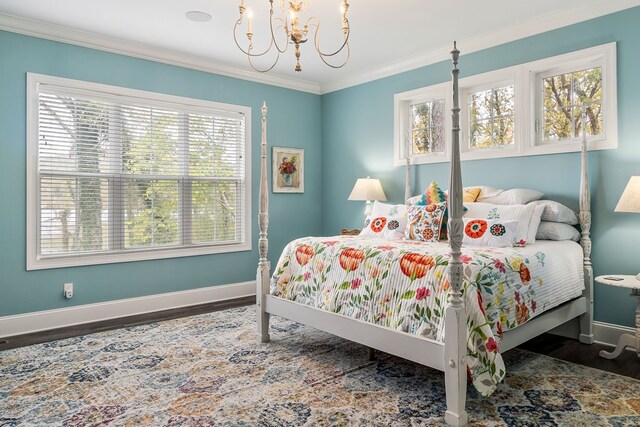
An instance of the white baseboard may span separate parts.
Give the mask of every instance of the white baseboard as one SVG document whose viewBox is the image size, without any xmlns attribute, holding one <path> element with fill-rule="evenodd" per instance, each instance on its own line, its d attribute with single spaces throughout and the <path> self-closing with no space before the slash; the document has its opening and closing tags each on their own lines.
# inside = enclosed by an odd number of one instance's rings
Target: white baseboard
<svg viewBox="0 0 640 427">
<path fill-rule="evenodd" d="M 621 335 L 625 333 L 630 334 L 635 336 L 636 332 L 635 328 L 602 322 L 594 321 L 594 332 L 595 342 L 601 344 L 612 346 L 616 346 Z"/>
<path fill-rule="evenodd" d="M 255 295 L 255 281 L 208 287 L 153 295 L 70 307 L 9 316 L 0 317 L 0 337 L 7 337 L 105 320 L 207 303 L 227 300 Z"/>
</svg>

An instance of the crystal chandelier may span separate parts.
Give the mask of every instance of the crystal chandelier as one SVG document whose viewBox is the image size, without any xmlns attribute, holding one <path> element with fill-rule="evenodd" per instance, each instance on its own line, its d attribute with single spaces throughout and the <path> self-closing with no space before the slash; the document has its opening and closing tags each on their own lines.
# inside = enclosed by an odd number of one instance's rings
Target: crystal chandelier
<svg viewBox="0 0 640 427">
<path fill-rule="evenodd" d="M 299 73 L 302 69 L 300 63 L 300 45 L 307 42 L 309 30 L 314 29 L 313 44 L 315 49 L 324 63 L 333 68 L 341 68 L 347 63 L 350 53 L 349 42 L 350 28 L 347 13 L 349 6 L 346 0 L 342 0 L 341 7 L 341 12 L 343 43 L 335 52 L 325 52 L 321 50 L 319 41 L 320 23 L 319 19 L 313 16 L 309 17 L 302 27 L 303 19 L 302 15 L 308 12 L 310 0 L 287 0 L 288 6 L 285 7 L 285 0 L 280 0 L 280 8 L 283 16 L 278 17 L 274 16 L 274 0 L 269 0 L 270 6 L 270 27 L 271 39 L 267 48 L 263 51 L 258 53 L 254 52 L 251 11 L 245 7 L 245 0 L 241 0 L 239 8 L 239 17 L 234 26 L 233 36 L 237 46 L 248 58 L 249 63 L 254 70 L 260 72 L 268 72 L 275 66 L 279 59 L 280 54 L 285 52 L 290 44 L 295 46 L 295 52 L 296 62 L 295 71 Z M 271 65 L 264 69 L 257 68 L 253 62 L 253 58 L 265 56 L 270 52 L 275 48 L 275 60 Z M 240 45 L 237 35 L 238 29 L 242 24 L 245 11 L 247 15 L 246 36 L 248 40 L 248 45 L 245 49 Z M 344 50 L 346 50 L 346 58 L 343 63 L 333 64 L 328 61 Z"/>
</svg>

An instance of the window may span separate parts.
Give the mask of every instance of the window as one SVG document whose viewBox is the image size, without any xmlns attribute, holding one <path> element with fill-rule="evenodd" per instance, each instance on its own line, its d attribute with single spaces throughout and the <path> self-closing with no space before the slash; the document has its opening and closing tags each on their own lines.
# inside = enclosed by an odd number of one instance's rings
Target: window
<svg viewBox="0 0 640 427">
<path fill-rule="evenodd" d="M 594 68 L 556 75 L 542 78 L 542 121 L 543 125 L 542 142 L 546 143 L 567 140 L 580 137 L 582 131 L 581 124 L 582 109 L 586 107 L 587 117 L 587 135 L 594 136 L 601 135 L 603 130 L 602 97 L 602 66 Z"/>
<path fill-rule="evenodd" d="M 413 155 L 418 154 L 441 153 L 445 151 L 444 104 L 444 99 L 434 100 L 410 105 L 409 109 L 410 115 L 410 130 L 409 134 L 411 139 L 411 152 Z"/>
<path fill-rule="evenodd" d="M 448 122 L 445 99 L 449 89 L 446 84 L 429 87 L 425 90 L 421 89 L 396 95 L 394 99 L 396 119 L 394 132 L 396 136 L 396 159 L 406 158 L 405 152 L 409 151 L 412 158 L 421 158 L 431 162 L 435 159 L 446 159 L 447 154 Z"/>
<path fill-rule="evenodd" d="M 28 181 L 28 268 L 33 269 L 105 263 L 246 250 L 250 249 L 249 179 L 248 181 L 250 112 L 248 108 L 38 75 L 29 74 Z"/>
<path fill-rule="evenodd" d="M 514 85 L 507 86 L 472 92 L 468 94 L 469 127 L 470 131 L 469 146 L 472 149 L 494 148 L 514 144 Z"/>
<path fill-rule="evenodd" d="M 582 123 L 581 117 L 584 108 L 586 115 L 586 133 L 590 150 L 617 148 L 616 44 L 604 45 L 460 79 L 461 127 L 461 159 L 465 160 L 532 155 L 579 151 L 581 147 Z M 444 104 L 438 105 L 438 114 L 446 117 L 452 107 L 447 83 L 428 87 L 395 95 L 395 165 L 406 163 L 407 137 L 411 142 L 411 163 L 447 162 L 450 140 L 448 134 L 449 124 L 443 124 L 444 145 L 434 144 L 433 133 L 434 99 L 442 99 Z M 409 129 L 404 121 L 412 123 Z"/>
</svg>

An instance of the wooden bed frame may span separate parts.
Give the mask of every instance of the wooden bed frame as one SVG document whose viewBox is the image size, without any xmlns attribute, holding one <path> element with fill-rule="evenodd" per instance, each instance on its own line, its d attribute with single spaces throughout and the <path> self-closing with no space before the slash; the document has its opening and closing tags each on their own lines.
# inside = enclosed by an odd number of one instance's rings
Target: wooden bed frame
<svg viewBox="0 0 640 427">
<path fill-rule="evenodd" d="M 266 103 L 262 108 L 262 128 L 259 218 L 259 262 L 257 272 L 257 318 L 258 340 L 262 343 L 269 342 L 269 315 L 275 314 L 364 345 L 391 354 L 443 371 L 445 375 L 446 401 L 445 423 L 455 426 L 467 425 L 468 417 L 465 407 L 467 380 L 466 353 L 466 311 L 461 292 L 462 280 L 462 264 L 460 260 L 460 251 L 463 235 L 463 196 L 461 174 L 459 139 L 460 126 L 459 122 L 458 63 L 459 53 L 454 42 L 452 54 L 453 113 L 451 170 L 448 202 L 449 206 L 449 231 L 451 252 L 450 271 L 451 292 L 445 312 L 445 343 L 394 330 L 270 295 L 270 263 L 267 258 L 268 246 L 267 232 L 268 224 L 267 143 L 266 135 L 267 117 Z M 523 325 L 504 333 L 500 346 L 501 353 L 573 319 L 578 318 L 580 327 L 579 340 L 584 343 L 593 344 L 593 274 L 590 260 L 591 242 L 589 235 L 591 219 L 587 166 L 587 153 L 586 136 L 583 132 L 581 163 L 580 206 L 581 244 L 584 254 L 583 264 L 585 288 L 581 296 L 535 317 Z M 406 199 L 410 196 L 409 173 L 409 159 L 407 159 Z"/>
</svg>

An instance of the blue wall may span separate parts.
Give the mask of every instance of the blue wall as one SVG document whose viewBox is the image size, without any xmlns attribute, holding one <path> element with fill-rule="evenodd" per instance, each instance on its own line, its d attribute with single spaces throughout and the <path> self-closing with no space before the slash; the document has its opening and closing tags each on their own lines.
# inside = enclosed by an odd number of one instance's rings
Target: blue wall
<svg viewBox="0 0 640 427">
<path fill-rule="evenodd" d="M 271 220 L 270 229 L 271 259 L 276 258 L 287 241 L 296 236 L 319 234 L 321 230 L 321 177 L 320 158 L 321 96 L 224 77 L 202 72 L 0 31 L 0 236 L 0 316 L 223 284 L 254 280 L 257 263 L 257 211 L 261 104 L 265 99 L 269 107 L 269 145 L 305 148 L 305 194 L 271 194 Z M 252 187 L 254 228 L 253 251 L 214 255 L 26 272 L 25 206 L 26 184 L 26 123 L 26 72 L 39 73 L 169 94 L 248 106 L 252 107 Z M 62 284 L 71 281 L 76 286 L 73 300 L 63 300 Z"/>
<path fill-rule="evenodd" d="M 614 41 L 618 41 L 618 116 L 619 148 L 615 150 L 592 152 L 590 156 L 590 180 L 592 188 L 593 236 L 594 243 L 592 256 L 595 274 L 635 274 L 640 271 L 640 215 L 615 213 L 613 209 L 630 176 L 640 174 L 640 92 L 638 43 L 640 39 L 640 6 L 618 13 L 466 55 L 463 45 L 459 46 L 462 52 L 460 63 L 461 77 L 468 76 Z M 443 62 L 325 95 L 322 99 L 323 228 L 324 234 L 336 234 L 340 228 L 361 226 L 363 203 L 346 201 L 356 179 L 367 175 L 380 178 L 388 198 L 400 204 L 404 194 L 404 167 L 393 167 L 393 94 L 450 80 L 450 62 Z M 462 165 L 463 182 L 468 185 L 490 185 L 502 188 L 527 187 L 542 190 L 547 198 L 564 202 L 577 211 L 580 163 L 579 154 L 575 153 L 505 159 L 466 161 Z M 595 318 L 600 321 L 632 326 L 635 303 L 626 290 L 595 285 Z M 431 164 L 416 167 L 412 186 L 416 195 L 432 180 L 448 185 L 449 164 Z"/>
<path fill-rule="evenodd" d="M 259 123 L 262 99 L 269 104 L 269 145 L 306 148 L 305 194 L 270 194 L 270 255 L 272 262 L 289 239 L 303 235 L 336 234 L 340 228 L 360 226 L 363 204 L 346 200 L 356 178 L 368 175 L 381 178 L 387 195 L 392 201 L 401 202 L 404 184 L 404 168 L 393 166 L 393 94 L 449 80 L 450 63 L 444 62 L 321 96 L 289 90 L 0 31 L 0 266 L 0 316 L 250 280 L 254 279 L 256 263 Z M 248 106 L 253 107 L 253 185 L 254 251 L 247 252 L 26 272 L 25 267 L 25 163 L 25 91 L 26 71 Z M 612 213 L 629 176 L 640 174 L 640 107 L 636 107 L 640 94 L 638 42 L 640 38 L 640 7 L 474 53 L 460 58 L 463 77 L 609 42 L 618 41 L 618 103 L 619 149 L 590 153 L 593 212 L 593 262 L 596 275 L 617 273 L 634 274 L 640 271 L 640 215 Z M 547 198 L 559 200 L 577 209 L 579 157 L 574 154 L 463 162 L 464 183 L 512 187 L 531 187 L 544 191 Z M 632 326 L 634 304 L 626 291 L 596 285 L 596 320 Z M 412 187 L 422 189 L 432 178 L 446 184 L 449 172 L 446 164 L 417 166 Z M 73 300 L 62 299 L 62 283 L 74 282 L 76 288 Z"/>
</svg>

